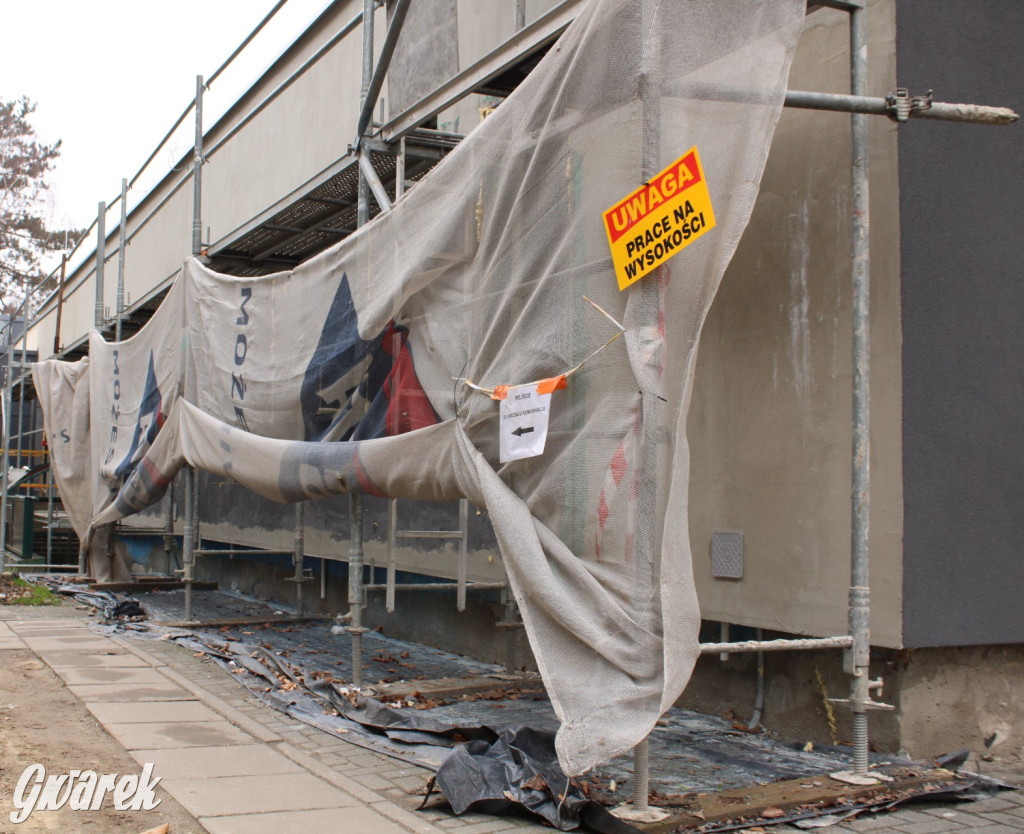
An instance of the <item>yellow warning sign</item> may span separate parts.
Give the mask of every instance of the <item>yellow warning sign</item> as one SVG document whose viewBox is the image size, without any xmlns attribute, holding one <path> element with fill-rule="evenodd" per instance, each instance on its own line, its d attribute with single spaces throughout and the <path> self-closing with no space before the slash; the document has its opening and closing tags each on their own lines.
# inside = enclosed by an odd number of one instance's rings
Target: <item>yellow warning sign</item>
<svg viewBox="0 0 1024 834">
<path fill-rule="evenodd" d="M 651 272 L 716 225 L 709 192 L 696 147 L 694 147 L 630 195 L 604 212 L 603 216 L 619 288 L 623 290 Z"/>
</svg>

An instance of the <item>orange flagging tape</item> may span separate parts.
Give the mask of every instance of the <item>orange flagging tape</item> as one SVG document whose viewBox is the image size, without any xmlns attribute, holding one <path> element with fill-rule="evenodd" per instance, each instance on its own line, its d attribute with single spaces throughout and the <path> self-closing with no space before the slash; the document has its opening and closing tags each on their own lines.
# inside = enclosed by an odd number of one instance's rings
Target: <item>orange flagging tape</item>
<svg viewBox="0 0 1024 834">
<path fill-rule="evenodd" d="M 556 390 L 567 389 L 567 380 L 566 375 L 562 375 L 542 380 L 537 383 L 537 393 L 541 395 L 553 393 Z"/>
</svg>

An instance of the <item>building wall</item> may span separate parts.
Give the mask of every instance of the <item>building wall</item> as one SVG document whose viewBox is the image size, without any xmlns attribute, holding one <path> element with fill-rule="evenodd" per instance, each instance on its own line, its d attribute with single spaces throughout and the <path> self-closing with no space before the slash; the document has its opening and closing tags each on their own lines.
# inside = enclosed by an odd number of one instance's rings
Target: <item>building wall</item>
<svg viewBox="0 0 1024 834">
<path fill-rule="evenodd" d="M 276 97 L 268 106 L 243 125 L 248 114 L 273 93 L 308 59 L 350 23 L 363 6 L 359 0 L 333 3 L 307 32 L 287 50 L 226 114 L 211 126 L 207 121 L 204 145 L 202 224 L 204 241 L 221 242 L 344 156 L 355 135 L 361 83 L 362 31 L 359 23 Z M 127 229 L 130 244 L 126 249 L 125 288 L 128 308 L 149 298 L 172 280 L 191 250 L 192 205 L 191 150 L 147 196 L 131 195 Z M 513 3 L 482 4 L 458 2 L 460 70 L 479 59 L 513 34 Z M 95 243 L 90 244 L 74 257 L 67 278 L 60 341 L 66 347 L 81 342 L 93 325 L 95 305 Z M 106 268 L 103 296 L 108 319 L 116 310 L 118 225 L 119 209 L 107 215 Z M 38 347 L 43 357 L 51 354 L 54 339 L 56 303 L 53 297 L 43 307 L 30 335 L 30 347 Z M 527 5 L 528 24 L 557 4 L 555 0 L 536 0 Z M 382 6 L 375 15 L 375 36 L 378 54 L 386 33 L 386 11 Z M 477 96 L 467 105 L 468 129 L 479 122 Z M 168 110 L 168 123 L 177 115 L 177 108 Z"/>
<path fill-rule="evenodd" d="M 940 646 L 1024 642 L 1024 562 L 1021 558 L 1024 523 L 1020 486 L 1024 479 L 1024 364 L 1024 283 L 1020 280 L 1024 252 L 1024 214 L 1021 210 L 1020 185 L 1024 180 L 1021 126 L 997 127 L 911 121 L 899 133 L 903 328 L 905 519 L 905 577 L 904 642 L 910 646 Z M 1024 107 L 1022 40 L 1024 36 L 1024 4 L 1005 0 L 976 0 L 972 3 L 926 0 L 898 0 L 897 31 L 900 83 L 916 95 L 934 88 L 936 100 L 1008 106 L 1020 112 Z"/>
<path fill-rule="evenodd" d="M 705 617 L 797 633 L 829 634 L 845 632 L 849 554 L 851 446 L 849 280 L 849 118 L 841 114 L 786 111 L 781 121 L 753 219 L 709 316 L 702 345 L 689 431 L 693 451 L 690 523 L 698 585 Z M 354 128 L 355 108 L 347 106 L 358 87 L 359 28 L 209 160 L 205 173 L 204 223 L 218 239 L 321 170 L 343 151 Z M 899 224 L 896 189 L 896 127 L 882 119 L 872 119 L 872 405 L 872 513 L 873 631 L 876 643 L 898 646 L 902 638 L 902 530 L 899 329 Z M 188 249 L 191 218 L 191 183 L 186 183 L 146 227 L 137 232 L 128 253 L 128 288 L 134 301 L 169 279 Z M 793 88 L 848 91 L 848 27 L 846 14 L 825 9 L 809 15 L 790 81 Z M 484 7 L 461 0 L 457 4 L 461 69 L 512 33 L 512 3 Z M 882 95 L 895 84 L 894 0 L 871 3 L 871 92 Z M 250 92 L 249 101 L 258 101 L 357 11 L 357 3 L 340 4 Z M 715 530 L 742 530 L 746 537 L 746 574 L 743 580 L 716 580 L 710 573 L 710 540 Z M 84 334 L 91 321 L 93 292 L 87 263 L 72 278 L 65 315 L 65 344 Z M 212 148 L 249 109 L 244 102 L 210 130 L 207 143 Z M 132 232 L 176 181 L 172 176 L 128 220 Z M 291 536 L 288 525 L 260 542 L 279 546 Z M 550 8 L 554 0 L 528 3 L 528 21 Z M 111 272 L 116 273 L 116 256 L 108 268 L 107 305 L 113 309 Z M 273 186 L 243 172 L 272 172 Z M 243 542 L 236 524 L 219 531 Z M 297 134 L 294 124 L 308 121 L 311 128 Z M 383 34 L 383 10 L 378 12 L 378 34 Z M 37 330 L 44 335 L 52 323 L 48 318 Z M 338 545 L 325 539 L 323 549 Z"/>
<path fill-rule="evenodd" d="M 786 109 L 778 126 L 755 211 L 704 326 L 688 430 L 691 447 L 690 538 L 703 617 L 797 634 L 829 635 L 846 633 L 850 557 L 852 445 L 852 370 L 850 190 L 850 117 L 844 114 Z M 877 117 L 871 119 L 871 508 L 872 640 L 876 645 L 899 646 L 902 634 L 899 227 L 896 181 L 896 125 Z M 846 13 L 825 9 L 809 14 L 790 77 L 790 89 L 849 93 L 849 27 Z M 870 94 L 883 95 L 895 86 L 894 3 L 882 0 L 869 4 Z M 742 531 L 745 543 L 745 573 L 741 580 L 712 577 L 711 542 L 715 531 Z"/>
</svg>

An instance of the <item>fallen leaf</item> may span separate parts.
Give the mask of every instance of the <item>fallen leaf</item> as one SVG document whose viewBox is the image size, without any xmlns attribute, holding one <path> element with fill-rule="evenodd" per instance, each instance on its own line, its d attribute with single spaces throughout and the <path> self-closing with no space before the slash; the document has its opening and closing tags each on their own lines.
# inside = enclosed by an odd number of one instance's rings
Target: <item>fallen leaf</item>
<svg viewBox="0 0 1024 834">
<path fill-rule="evenodd" d="M 543 791 L 548 788 L 548 784 L 540 774 L 537 774 L 530 779 L 522 783 L 522 787 L 534 790 Z"/>
</svg>

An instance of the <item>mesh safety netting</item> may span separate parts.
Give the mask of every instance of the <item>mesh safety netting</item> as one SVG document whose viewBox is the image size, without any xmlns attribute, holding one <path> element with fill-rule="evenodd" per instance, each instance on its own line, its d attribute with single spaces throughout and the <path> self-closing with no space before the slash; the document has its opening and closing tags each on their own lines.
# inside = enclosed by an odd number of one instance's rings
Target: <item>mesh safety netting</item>
<svg viewBox="0 0 1024 834">
<path fill-rule="evenodd" d="M 804 13 L 803 0 L 597 0 L 587 5 L 526 81 L 424 180 L 366 227 L 294 270 L 256 278 L 221 276 L 192 259 L 144 330 L 118 345 L 91 334 L 89 358 L 73 364 L 49 360 L 34 368 L 58 486 L 77 532 L 87 541 L 110 523 L 156 502 L 183 464 L 229 478 L 275 501 L 295 501 L 358 489 L 373 495 L 434 500 L 464 497 L 487 507 L 536 658 L 561 723 L 557 751 L 566 773 L 578 773 L 636 745 L 683 690 L 696 659 L 699 615 L 692 577 L 687 522 L 688 454 L 685 425 L 701 325 L 753 208 Z M 651 274 L 619 292 L 601 213 L 695 146 L 718 224 Z M 499 405 L 486 391 L 567 375 L 550 395 L 548 432 L 542 455 L 502 463 L 499 459 Z"/>
</svg>

